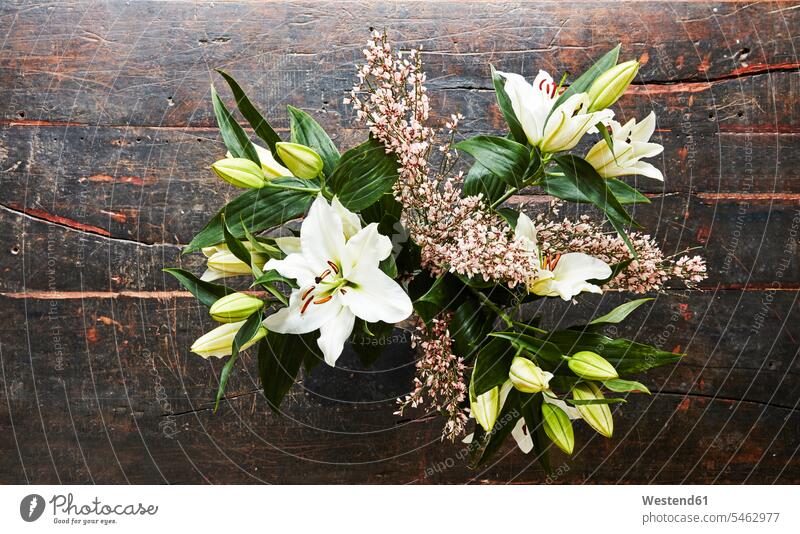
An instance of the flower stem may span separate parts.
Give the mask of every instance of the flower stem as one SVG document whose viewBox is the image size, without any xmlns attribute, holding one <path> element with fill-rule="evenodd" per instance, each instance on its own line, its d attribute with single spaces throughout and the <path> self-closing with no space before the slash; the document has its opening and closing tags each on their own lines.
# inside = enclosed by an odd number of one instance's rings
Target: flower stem
<svg viewBox="0 0 800 534">
<path fill-rule="evenodd" d="M 491 205 L 491 209 L 495 209 L 507 200 L 517 192 L 518 192 L 518 188 L 512 187 L 497 200 Z"/>
<path fill-rule="evenodd" d="M 484 294 L 475 288 L 468 286 L 473 293 L 477 296 L 481 303 L 485 305 L 497 314 L 500 318 L 504 320 L 508 327 L 513 327 L 514 321 L 498 306 L 494 303 Z"/>
<path fill-rule="evenodd" d="M 266 182 L 264 187 L 269 187 L 279 189 L 289 190 L 301 192 L 314 193 L 319 193 L 321 188 L 313 188 L 296 186 L 292 186 L 280 184 L 276 184 L 272 182 Z"/>
</svg>

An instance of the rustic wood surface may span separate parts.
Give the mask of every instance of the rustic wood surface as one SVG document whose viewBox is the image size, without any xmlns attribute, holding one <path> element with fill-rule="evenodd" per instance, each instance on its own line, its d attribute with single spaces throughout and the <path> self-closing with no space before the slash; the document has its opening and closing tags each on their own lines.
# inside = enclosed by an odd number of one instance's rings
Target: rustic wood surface
<svg viewBox="0 0 800 534">
<path fill-rule="evenodd" d="M 0 296 L 4 318 L 0 327 L 0 483 L 509 483 L 800 483 L 800 329 L 798 235 L 800 228 L 800 57 L 800 11 L 796 3 L 584 2 L 343 2 L 68 2 L 53 3 L 2 2 L 0 10 Z M 681 363 L 643 376 L 655 394 L 615 406 L 616 436 L 608 441 L 580 427 L 574 457 L 554 453 L 555 475 L 548 480 L 531 458 L 508 446 L 485 470 L 467 470 L 462 446 L 439 442 L 441 420 L 393 417 L 394 399 L 409 390 L 415 357 L 402 330 L 374 369 L 364 370 L 351 352 L 343 355 L 341 369 L 319 367 L 288 395 L 283 417 L 270 412 L 259 392 L 253 356 L 243 356 L 218 414 L 210 410 L 221 366 L 189 354 L 187 346 L 211 324 L 202 308 L 160 270 L 166 265 L 201 270 L 200 257 L 179 255 L 181 247 L 234 192 L 206 169 L 223 151 L 208 97 L 213 67 L 229 70 L 285 133 L 287 103 L 309 110 L 345 149 L 366 137 L 343 102 L 370 26 L 387 29 L 400 46 L 423 46 L 434 110 L 464 113 L 466 134 L 499 131 L 503 126 L 488 76 L 488 65 L 532 75 L 538 69 L 578 72 L 606 49 L 621 41 L 624 56 L 638 58 L 644 66 L 620 105 L 624 118 L 657 111 L 665 184 L 641 179 L 636 184 L 652 196 L 652 206 L 636 214 L 670 254 L 694 246 L 709 259 L 710 278 L 694 291 L 673 285 L 618 333 L 690 355 Z M 608 294 L 570 306 L 547 302 L 549 325 L 565 325 L 614 306 L 630 295 Z M 512 201 L 541 207 L 543 198 L 519 196 Z"/>
</svg>

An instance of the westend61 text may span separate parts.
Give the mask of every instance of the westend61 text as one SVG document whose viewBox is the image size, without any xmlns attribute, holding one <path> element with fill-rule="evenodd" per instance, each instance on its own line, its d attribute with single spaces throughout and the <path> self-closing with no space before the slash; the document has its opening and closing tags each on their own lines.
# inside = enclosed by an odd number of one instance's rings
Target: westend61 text
<svg viewBox="0 0 800 534">
<path fill-rule="evenodd" d="M 642 496 L 642 501 L 645 506 L 708 506 L 708 496 L 694 495 L 686 497 L 666 497 Z"/>
</svg>

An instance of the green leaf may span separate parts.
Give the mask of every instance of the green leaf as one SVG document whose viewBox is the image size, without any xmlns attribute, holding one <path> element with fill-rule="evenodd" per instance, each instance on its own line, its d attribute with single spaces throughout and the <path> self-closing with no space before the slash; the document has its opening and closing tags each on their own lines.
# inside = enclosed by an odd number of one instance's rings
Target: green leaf
<svg viewBox="0 0 800 534">
<path fill-rule="evenodd" d="M 509 369 L 514 356 L 514 351 L 510 347 L 508 341 L 500 338 L 492 338 L 481 348 L 476 357 L 471 380 L 475 395 L 481 395 L 497 386 L 501 386 L 508 378 Z"/>
<path fill-rule="evenodd" d="M 280 334 L 270 331 L 264 339 L 259 343 L 258 359 L 259 373 L 264 393 L 270 407 L 278 413 L 283 398 L 293 384 L 301 366 L 309 353 L 314 351 L 309 344 L 310 340 L 303 336 L 288 334 Z"/>
<path fill-rule="evenodd" d="M 301 144 L 311 148 L 319 154 L 323 161 L 323 173 L 328 177 L 338 163 L 340 155 L 337 149 L 327 134 L 317 122 L 309 115 L 305 112 L 292 106 L 288 106 L 290 118 L 291 140 L 292 142 Z"/>
<path fill-rule="evenodd" d="M 223 396 L 228 380 L 231 371 L 238 357 L 241 348 L 254 337 L 261 327 L 262 315 L 262 310 L 258 310 L 249 317 L 237 332 L 232 344 L 232 353 L 222 370 L 214 408 L 215 414 L 219 406 L 219 403 Z"/>
<path fill-rule="evenodd" d="M 260 166 L 260 162 L 257 153 L 246 132 L 231 115 L 212 85 L 211 92 L 213 107 L 223 140 L 228 150 L 234 158 L 247 158 Z"/>
<path fill-rule="evenodd" d="M 212 305 L 219 299 L 236 291 L 226 286 L 201 280 L 191 273 L 182 269 L 174 268 L 166 268 L 162 270 L 172 275 L 189 291 L 202 303 L 208 307 Z"/>
<path fill-rule="evenodd" d="M 623 398 L 613 398 L 591 399 L 581 400 L 566 398 L 565 400 L 566 402 L 575 406 L 586 405 L 597 405 L 608 404 L 623 403 L 627 403 L 627 400 Z"/>
<path fill-rule="evenodd" d="M 536 457 L 546 474 L 551 474 L 552 470 L 550 465 L 548 443 L 544 429 L 543 419 L 541 410 L 543 402 L 543 397 L 541 393 L 535 394 L 521 394 L 521 408 L 527 431 L 531 435 L 533 444 L 533 451 L 536 455 Z"/>
<path fill-rule="evenodd" d="M 610 218 L 633 225 L 638 226 L 632 218 L 609 189 L 605 181 L 587 161 L 573 154 L 562 154 L 552 159 L 565 174 L 565 178 L 571 181 L 577 191 L 588 201 L 599 207 Z"/>
<path fill-rule="evenodd" d="M 495 89 L 497 101 L 499 107 L 509 127 L 512 136 L 518 143 L 527 144 L 527 138 L 523 129 L 513 110 L 510 99 L 504 89 L 505 81 L 501 75 L 490 64 L 493 84 Z"/>
<path fill-rule="evenodd" d="M 469 360 L 486 340 L 487 335 L 491 332 L 496 315 L 493 311 L 472 298 L 461 303 L 454 312 L 449 326 L 449 330 L 453 341 L 452 345 L 454 354 Z"/>
<path fill-rule="evenodd" d="M 643 298 L 630 301 L 618 306 L 608 313 L 589 322 L 589 325 L 612 323 L 616 324 L 624 320 L 631 313 L 644 303 L 654 300 L 653 298 Z"/>
<path fill-rule="evenodd" d="M 627 205 L 640 203 L 645 204 L 649 204 L 651 203 L 650 199 L 633 187 L 626 183 L 616 178 L 606 178 L 606 184 L 613 194 L 622 205 Z"/>
<path fill-rule="evenodd" d="M 254 130 L 257 136 L 264 141 L 275 158 L 279 161 L 275 148 L 275 144 L 281 141 L 280 137 L 273 129 L 268 122 L 255 107 L 235 80 L 235 79 L 221 69 L 215 69 L 227 82 L 233 94 L 236 101 L 237 107 L 247 121 Z"/>
<path fill-rule="evenodd" d="M 465 196 L 476 196 L 481 193 L 488 203 L 492 203 L 500 198 L 505 192 L 507 188 L 506 182 L 488 169 L 478 162 L 475 162 L 464 179 L 463 188 L 463 192 Z"/>
<path fill-rule="evenodd" d="M 619 379 L 614 379 L 608 380 L 602 382 L 605 387 L 611 391 L 616 392 L 641 392 L 650 395 L 650 391 L 646 386 L 639 382 Z"/>
<path fill-rule="evenodd" d="M 224 216 L 222 218 L 223 234 L 225 243 L 227 246 L 229 251 L 238 259 L 247 265 L 250 266 L 254 276 L 259 277 L 261 273 L 260 269 L 253 263 L 250 251 L 236 238 L 231 234 Z"/>
<path fill-rule="evenodd" d="M 565 174 L 562 178 L 581 195 L 603 211 L 611 224 L 626 243 L 635 258 L 636 252 L 626 233 L 625 224 L 640 227 L 626 211 L 608 187 L 603 179 L 589 163 L 577 156 L 569 154 L 554 157 L 553 159 L 559 167 Z M 558 197 L 558 191 L 551 189 L 550 177 L 546 176 L 542 182 L 543 188 L 551 194 Z"/>
<path fill-rule="evenodd" d="M 477 162 L 511 186 L 519 188 L 523 186 L 526 172 L 530 159 L 529 152 L 525 146 L 512 140 L 500 137 L 483 135 L 467 139 L 456 144 L 454 148 L 468 153 L 474 157 Z"/>
<path fill-rule="evenodd" d="M 441 312 L 455 305 L 457 299 L 464 289 L 456 277 L 449 274 L 445 274 L 435 280 L 427 291 L 413 302 L 413 306 L 415 311 L 424 322 L 428 323 Z"/>
<path fill-rule="evenodd" d="M 493 337 L 505 339 L 511 341 L 514 346 L 525 350 L 536 356 L 537 362 L 543 370 L 555 372 L 560 369 L 566 369 L 567 365 L 562 358 L 563 353 L 557 346 L 550 342 L 543 339 L 520 333 L 511 331 L 495 332 L 488 334 Z"/>
<path fill-rule="evenodd" d="M 606 71 L 616 65 L 618 58 L 621 45 L 617 46 L 605 54 L 568 87 L 553 104 L 550 114 L 560 105 L 572 95 L 588 91 L 594 80 Z"/>
<path fill-rule="evenodd" d="M 195 251 L 207 246 L 215 245 L 224 241 L 222 218 L 224 216 L 228 222 L 230 231 L 234 237 L 241 238 L 245 235 L 243 224 L 252 232 L 258 232 L 281 225 L 287 221 L 303 215 L 315 197 L 312 193 L 271 187 L 265 187 L 245 192 L 226 205 L 193 239 L 182 253 L 187 253 Z M 287 177 L 273 180 L 273 184 L 301 187 L 307 187 L 310 182 L 300 179 Z"/>
<path fill-rule="evenodd" d="M 606 125 L 601 122 L 596 123 L 596 127 L 600 133 L 610 150 L 616 164 L 617 162 L 615 154 L 614 149 L 613 139 Z"/>
<path fill-rule="evenodd" d="M 255 279 L 251 287 L 256 285 L 260 285 L 283 304 L 288 306 L 288 301 L 281 291 L 273 285 L 277 282 L 281 282 L 286 284 L 293 288 L 297 288 L 297 285 L 294 280 L 285 277 L 279 274 L 276 270 L 272 269 L 263 273 Z"/>
<path fill-rule="evenodd" d="M 276 258 L 283 257 L 283 254 L 278 247 L 270 245 L 257 239 L 247 228 L 243 223 L 243 221 L 240 221 L 241 227 L 244 233 L 244 236 L 252 246 L 254 251 L 265 255 L 271 258 Z"/>
<path fill-rule="evenodd" d="M 258 284 L 263 286 L 265 284 L 269 284 L 277 282 L 282 282 L 287 284 L 293 288 L 297 288 L 298 287 L 294 280 L 285 277 L 279 274 L 276 270 L 272 269 L 273 270 L 266 271 L 259 277 L 254 281 L 252 285 Z"/>
<path fill-rule="evenodd" d="M 645 371 L 652 368 L 677 362 L 684 355 L 663 351 L 652 346 L 639 343 L 621 338 L 613 339 L 598 333 L 572 330 L 564 330 L 548 334 L 547 340 L 558 347 L 561 352 L 567 355 L 586 350 L 595 352 L 607 360 L 617 370 L 620 375 L 629 375 Z"/>
<path fill-rule="evenodd" d="M 371 137 L 369 140 L 346 152 L 342 157 L 330 177 L 330 185 L 334 192 L 345 207 L 353 211 L 360 211 L 370 206 L 381 198 L 386 193 L 390 191 L 398 176 L 398 165 L 395 157 L 386 153 L 383 143 Z"/>
</svg>

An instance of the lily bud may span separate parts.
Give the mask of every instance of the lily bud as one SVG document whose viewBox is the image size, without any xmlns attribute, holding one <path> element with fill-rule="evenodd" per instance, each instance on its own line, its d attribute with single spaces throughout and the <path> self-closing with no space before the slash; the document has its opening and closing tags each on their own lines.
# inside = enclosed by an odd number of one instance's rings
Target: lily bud
<svg viewBox="0 0 800 534">
<path fill-rule="evenodd" d="M 237 187 L 244 188 L 258 188 L 263 187 L 266 182 L 263 171 L 260 166 L 248 159 L 244 158 L 224 158 L 211 165 L 212 170 L 223 180 Z"/>
<path fill-rule="evenodd" d="M 494 425 L 498 416 L 500 409 L 500 398 L 499 387 L 496 387 L 478 396 L 473 395 L 472 383 L 470 386 L 470 399 L 471 413 L 486 432 L 490 432 Z"/>
<path fill-rule="evenodd" d="M 201 280 L 206 281 L 212 281 L 217 279 L 235 276 L 252 274 L 251 266 L 238 259 L 232 252 L 228 251 L 226 246 L 225 250 L 221 248 L 216 252 L 212 253 L 208 258 L 206 272 L 202 275 Z M 251 262 L 255 264 L 258 268 L 263 268 L 267 260 L 266 255 L 251 251 Z"/>
<path fill-rule="evenodd" d="M 320 156 L 312 149 L 301 144 L 285 142 L 277 142 L 276 149 L 278 155 L 294 176 L 301 178 L 308 179 L 316 178 L 323 169 L 323 162 Z"/>
<path fill-rule="evenodd" d="M 606 360 L 596 353 L 589 351 L 580 351 L 568 359 L 568 366 L 575 374 L 582 378 L 590 380 L 609 380 L 618 378 L 618 374 L 614 367 Z"/>
<path fill-rule="evenodd" d="M 277 162 L 269 149 L 260 146 L 254 143 L 251 143 L 257 154 L 261 164 L 261 167 L 267 180 L 278 177 L 291 176 L 291 171 L 279 163 Z M 232 156 L 230 152 L 226 152 L 226 157 L 231 158 Z"/>
<path fill-rule="evenodd" d="M 583 419 L 594 429 L 603 436 L 610 438 L 613 433 L 613 421 L 610 409 L 607 404 L 582 404 L 576 406 Z M 573 398 L 576 400 L 593 400 L 604 399 L 603 394 L 595 384 L 586 382 L 575 385 L 573 389 Z"/>
<path fill-rule="evenodd" d="M 244 325 L 245 321 L 224 324 L 214 329 L 197 339 L 189 350 L 205 358 L 214 357 L 222 357 L 231 355 L 233 342 L 236 335 L 240 328 Z M 267 333 L 266 328 L 260 327 L 255 336 L 242 347 L 241 351 L 252 345 L 264 337 Z"/>
<path fill-rule="evenodd" d="M 225 296 L 217 300 L 210 308 L 210 314 L 213 319 L 219 322 L 226 323 L 238 322 L 246 319 L 255 312 L 263 307 L 264 303 L 261 299 L 242 293 L 237 292 Z"/>
<path fill-rule="evenodd" d="M 639 63 L 635 60 L 631 60 L 617 65 L 606 71 L 595 80 L 589 89 L 588 93 L 591 103 L 589 107 L 590 112 L 604 109 L 609 107 L 619 99 L 630 84 L 639 70 Z"/>
<path fill-rule="evenodd" d="M 537 393 L 549 388 L 549 380 L 553 377 L 552 373 L 544 371 L 529 359 L 518 356 L 513 359 L 509 372 L 509 378 L 517 390 L 527 393 Z"/>
<path fill-rule="evenodd" d="M 543 419 L 543 425 L 545 433 L 555 445 L 568 454 L 572 454 L 574 446 L 574 434 L 571 421 L 567 415 L 561 408 L 545 402 L 541 407 Z"/>
<path fill-rule="evenodd" d="M 201 250 L 205 257 L 210 257 L 216 253 L 222 251 L 230 251 L 226 243 L 222 242 L 212 246 L 204 247 Z M 241 244 L 245 246 L 248 250 L 252 252 L 254 246 L 248 241 L 241 241 Z"/>
</svg>

